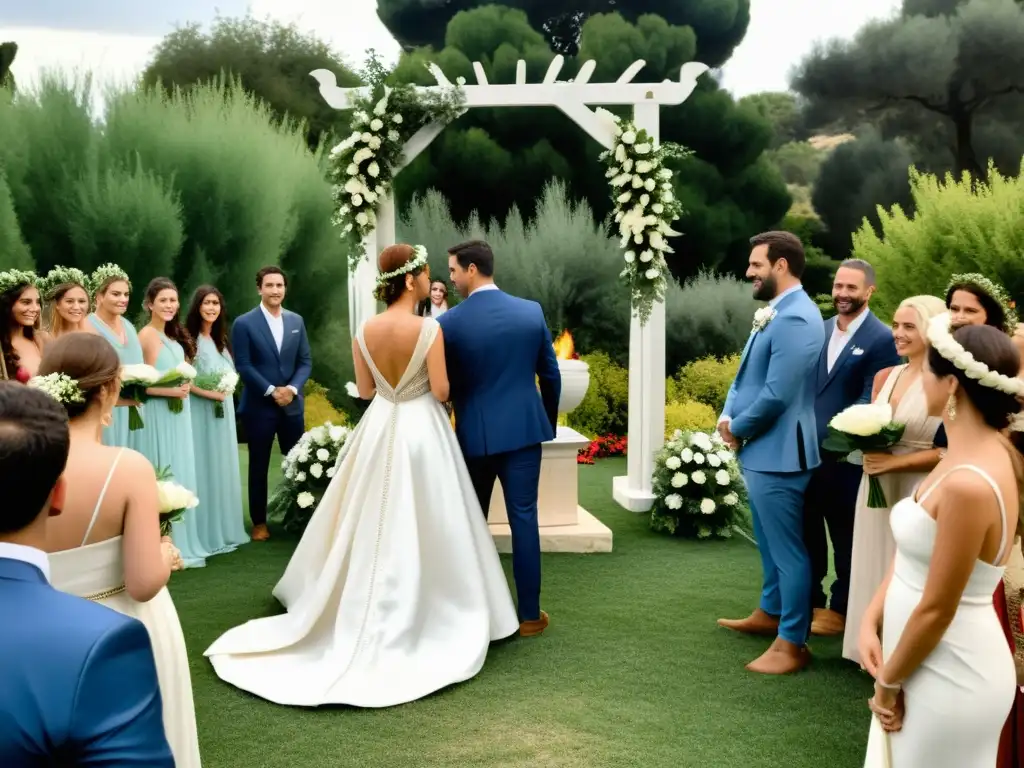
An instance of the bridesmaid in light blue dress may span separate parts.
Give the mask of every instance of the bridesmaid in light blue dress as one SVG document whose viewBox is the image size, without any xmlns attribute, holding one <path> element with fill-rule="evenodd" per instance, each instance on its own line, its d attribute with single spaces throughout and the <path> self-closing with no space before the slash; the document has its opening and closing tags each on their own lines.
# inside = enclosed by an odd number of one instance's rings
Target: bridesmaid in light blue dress
<svg viewBox="0 0 1024 768">
<path fill-rule="evenodd" d="M 105 264 L 97 269 L 89 278 L 96 304 L 94 313 L 89 315 L 86 329 L 103 337 L 113 346 L 122 365 L 135 365 L 144 363 L 142 348 L 133 325 L 123 317 L 129 305 L 131 285 L 126 273 L 114 264 Z M 102 434 L 102 443 L 109 446 L 138 448 L 137 443 L 141 431 L 129 432 L 129 414 L 126 401 L 119 401 L 113 412 L 110 424 L 104 427 Z"/>
<path fill-rule="evenodd" d="M 150 398 L 145 407 L 145 428 L 135 433 L 139 436 L 137 449 L 148 458 L 156 469 L 169 467 L 174 481 L 197 494 L 196 474 L 189 397 L 190 387 L 187 383 L 179 387 L 147 389 Z M 194 342 L 178 321 L 179 307 L 178 290 L 168 278 L 154 278 L 146 289 L 144 307 L 150 314 L 150 322 L 138 332 L 145 362 L 162 373 L 193 358 L 195 353 Z M 180 551 L 185 567 L 202 567 L 210 553 L 200 542 L 198 508 L 186 510 L 181 520 L 172 525 L 172 540 Z M 167 404 L 172 399 L 180 400 L 183 407 L 180 413 L 173 413 Z"/>
<path fill-rule="evenodd" d="M 198 523 L 200 540 L 208 551 L 215 554 L 232 551 L 239 545 L 249 541 L 244 525 L 240 469 L 233 397 L 192 386 L 191 412 L 199 505 Z M 186 328 L 198 344 L 194 365 L 200 375 L 235 371 L 229 348 L 228 335 L 228 321 L 223 296 L 214 286 L 204 285 L 195 291 L 186 320 Z M 219 418 L 214 414 L 218 401 L 223 409 L 223 417 Z"/>
</svg>

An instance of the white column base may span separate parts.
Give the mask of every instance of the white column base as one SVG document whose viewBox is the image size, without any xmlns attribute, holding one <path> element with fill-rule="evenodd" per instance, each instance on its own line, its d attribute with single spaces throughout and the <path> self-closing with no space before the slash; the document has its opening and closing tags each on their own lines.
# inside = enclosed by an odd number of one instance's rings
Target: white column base
<svg viewBox="0 0 1024 768">
<path fill-rule="evenodd" d="M 628 511 L 636 513 L 646 513 L 652 508 L 656 497 L 650 491 L 631 487 L 629 476 L 619 476 L 612 479 L 612 493 L 614 501 Z"/>
</svg>

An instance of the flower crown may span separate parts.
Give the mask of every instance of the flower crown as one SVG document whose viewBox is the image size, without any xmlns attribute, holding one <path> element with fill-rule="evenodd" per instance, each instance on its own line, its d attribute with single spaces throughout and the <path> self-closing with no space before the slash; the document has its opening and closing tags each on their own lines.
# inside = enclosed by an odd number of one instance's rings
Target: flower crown
<svg viewBox="0 0 1024 768">
<path fill-rule="evenodd" d="M 1009 335 L 1013 335 L 1018 322 L 1013 302 L 1003 288 L 983 275 L 978 273 L 953 274 L 946 290 L 947 295 L 954 286 L 966 284 L 975 287 L 987 295 L 1002 307 L 1005 319 L 1002 329 Z"/>
<path fill-rule="evenodd" d="M 80 286 L 88 292 L 89 288 L 89 278 L 78 268 L 58 266 L 48 272 L 45 277 L 38 279 L 37 286 L 44 299 L 51 299 L 54 291 L 62 285 L 71 284 Z"/>
<path fill-rule="evenodd" d="M 379 300 L 383 300 L 382 293 L 384 286 L 391 280 L 397 277 L 410 273 L 427 265 L 428 261 L 428 253 L 425 247 L 421 245 L 413 246 L 414 255 L 407 262 L 398 268 L 390 272 L 379 274 L 376 279 L 376 285 L 374 293 L 375 297 Z"/>
<path fill-rule="evenodd" d="M 948 312 L 932 318 L 929 322 L 927 333 L 928 342 L 943 358 L 951 363 L 969 378 L 977 381 L 980 385 L 997 390 L 1011 396 L 1020 397 L 1024 394 L 1024 381 L 1015 377 L 1010 377 L 992 370 L 984 363 L 978 360 L 955 339 L 950 331 L 950 316 Z"/>
<path fill-rule="evenodd" d="M 0 295 L 21 287 L 31 285 L 37 284 L 39 278 L 34 271 L 26 271 L 15 269 L 0 272 Z"/>
<path fill-rule="evenodd" d="M 103 283 L 109 280 L 120 280 L 126 282 L 131 287 L 130 279 L 125 271 L 115 264 L 111 263 L 107 263 L 97 268 L 88 279 L 89 283 L 88 287 L 90 294 L 95 295 Z"/>
<path fill-rule="evenodd" d="M 73 403 L 85 403 L 85 395 L 76 380 L 63 373 L 58 372 L 45 375 L 32 377 L 27 383 L 28 386 L 35 388 L 45 393 L 58 402 L 65 405 Z"/>
</svg>

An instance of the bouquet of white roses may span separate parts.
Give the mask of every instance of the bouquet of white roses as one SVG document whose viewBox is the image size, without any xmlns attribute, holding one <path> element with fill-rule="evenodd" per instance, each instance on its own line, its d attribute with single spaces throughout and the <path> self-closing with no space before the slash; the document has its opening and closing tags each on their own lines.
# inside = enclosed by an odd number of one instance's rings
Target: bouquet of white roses
<svg viewBox="0 0 1024 768">
<path fill-rule="evenodd" d="M 145 389 L 154 385 L 160 378 L 160 374 L 154 367 L 144 364 L 122 365 L 120 373 L 121 384 L 120 397 L 125 400 L 142 403 L 149 399 Z M 144 423 L 136 405 L 130 405 L 129 410 L 129 431 L 135 431 L 144 427 Z"/>
<path fill-rule="evenodd" d="M 828 426 L 828 435 L 821 445 L 824 450 L 847 457 L 853 452 L 886 452 L 901 439 L 906 426 L 893 421 L 892 407 L 887 403 L 871 404 L 857 404 L 849 407 L 833 417 Z M 869 490 L 867 504 L 868 508 L 885 508 L 889 505 L 877 477 L 869 476 Z"/>
<path fill-rule="evenodd" d="M 172 523 L 179 521 L 186 510 L 195 508 L 200 501 L 193 492 L 173 481 L 173 475 L 168 468 L 160 468 L 157 472 L 160 526 L 161 535 L 166 536 L 170 535 Z"/>
<path fill-rule="evenodd" d="M 239 375 L 232 370 L 212 373 L 202 373 L 196 377 L 194 383 L 197 388 L 223 394 L 227 396 L 233 395 L 239 384 Z M 224 418 L 225 414 L 223 403 L 217 400 L 214 404 L 214 412 L 215 418 Z"/>
<path fill-rule="evenodd" d="M 175 388 L 196 380 L 197 370 L 187 362 L 182 362 L 162 374 L 151 386 L 158 388 Z M 167 398 L 168 409 L 173 413 L 182 413 L 184 405 L 183 400 L 175 398 Z"/>
<path fill-rule="evenodd" d="M 336 471 L 337 461 L 352 431 L 346 427 L 327 422 L 306 432 L 282 460 L 283 479 L 275 491 L 268 505 L 271 516 L 282 519 L 286 529 L 299 531 L 304 528 L 327 488 Z"/>
<path fill-rule="evenodd" d="M 731 536 L 733 526 L 746 497 L 746 493 L 735 456 L 717 433 L 677 430 L 656 457 L 653 479 L 654 503 L 651 518 L 651 528 L 675 535 L 693 536 L 703 539 L 714 537 L 725 538 Z"/>
</svg>

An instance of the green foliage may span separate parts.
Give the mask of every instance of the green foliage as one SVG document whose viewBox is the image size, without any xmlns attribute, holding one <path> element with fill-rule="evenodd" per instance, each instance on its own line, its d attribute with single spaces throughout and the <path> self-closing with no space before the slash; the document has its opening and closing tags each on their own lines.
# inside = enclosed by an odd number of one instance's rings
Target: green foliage
<svg viewBox="0 0 1024 768">
<path fill-rule="evenodd" d="M 715 410 L 705 403 L 692 400 L 682 400 L 667 403 L 665 409 L 665 438 L 669 439 L 677 430 L 688 431 L 692 430 L 707 431 L 715 428 L 718 416 Z"/>
<path fill-rule="evenodd" d="M 328 133 L 341 134 L 347 132 L 347 115 L 328 105 L 320 95 L 318 83 L 308 74 L 317 69 L 327 69 L 337 75 L 339 85 L 343 87 L 359 85 L 358 77 L 330 47 L 313 36 L 300 32 L 297 27 L 270 20 L 262 21 L 249 17 L 235 19 L 218 17 L 207 33 L 197 24 L 188 24 L 167 35 L 157 46 L 141 78 L 147 86 L 163 85 L 170 94 L 174 88 L 190 88 L 197 84 L 213 81 L 225 74 L 239 78 L 245 90 L 266 102 L 278 120 L 290 119 L 305 122 L 304 131 L 309 148 L 315 150 Z"/>
<path fill-rule="evenodd" d="M 673 399 L 693 401 L 707 405 L 716 414 L 721 414 L 730 386 L 737 373 L 741 357 L 738 353 L 724 358 L 707 357 L 687 363 L 674 377 L 676 386 Z"/>
<path fill-rule="evenodd" d="M 305 429 L 308 431 L 322 424 L 329 422 L 335 425 L 346 425 L 348 421 L 347 415 L 333 406 L 328 396 L 330 391 L 310 378 L 303 389 Z"/>
<path fill-rule="evenodd" d="M 750 285 L 731 277 L 704 273 L 688 281 L 683 287 L 670 282 L 666 305 L 666 366 L 668 371 L 677 370 L 692 360 L 708 357 L 723 357 L 741 352 L 750 333 L 753 314 L 762 304 L 754 299 Z"/>
<path fill-rule="evenodd" d="M 826 153 L 805 141 L 792 141 L 770 150 L 766 154 L 767 159 L 778 169 L 780 174 L 787 184 L 803 186 L 812 186 L 816 180 Z"/>
<path fill-rule="evenodd" d="M 10 189 L 2 170 L 0 170 L 0 271 L 5 271 L 10 269 L 35 270 L 35 265 L 28 247 L 23 238 L 16 216 Z"/>
<path fill-rule="evenodd" d="M 820 311 L 824 320 L 830 319 L 836 312 L 834 302 L 831 293 L 823 293 L 814 295 L 813 299 Z"/>
<path fill-rule="evenodd" d="M 899 205 L 879 211 L 880 223 L 876 229 L 866 222 L 854 236 L 854 255 L 872 262 L 877 271 L 879 288 L 872 301 L 872 310 L 881 317 L 890 317 L 902 299 L 912 295 L 927 294 L 943 296 L 951 273 L 978 272 L 1005 286 L 1012 299 L 1019 304 L 1024 300 L 1024 273 L 1021 269 L 1021 254 L 1024 250 L 1024 231 L 1020 226 L 1019 213 L 1024 207 L 1024 176 L 1004 177 L 991 165 L 987 182 L 972 181 L 966 174 L 958 180 L 949 173 L 943 178 L 911 170 L 910 178 L 915 214 L 910 218 Z"/>
<path fill-rule="evenodd" d="M 807 137 L 801 107 L 796 96 L 789 92 L 762 92 L 748 95 L 740 99 L 739 105 L 754 110 L 772 126 L 774 135 L 771 145 L 771 150 L 778 150 L 784 146 L 804 144 Z"/>
<path fill-rule="evenodd" d="M 16 88 L 15 78 L 11 68 L 12 64 L 16 56 L 18 49 L 16 42 L 5 42 L 0 44 L 0 88 L 6 88 L 13 92 Z"/>
<path fill-rule="evenodd" d="M 628 430 L 628 370 L 612 362 L 608 355 L 602 352 L 595 352 L 580 357 L 589 366 L 590 378 L 589 388 L 580 405 L 566 416 L 568 425 L 586 435 L 625 435 Z"/>
</svg>

